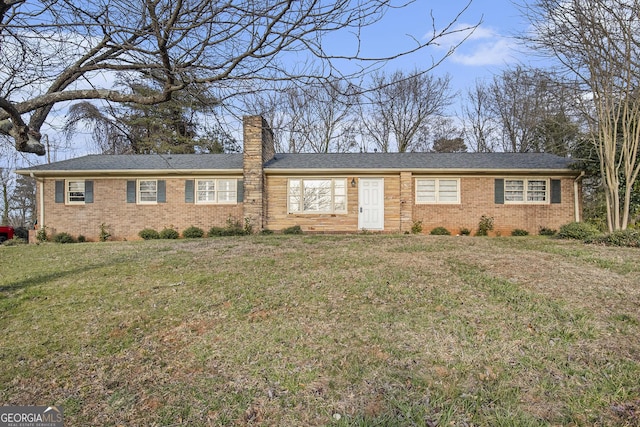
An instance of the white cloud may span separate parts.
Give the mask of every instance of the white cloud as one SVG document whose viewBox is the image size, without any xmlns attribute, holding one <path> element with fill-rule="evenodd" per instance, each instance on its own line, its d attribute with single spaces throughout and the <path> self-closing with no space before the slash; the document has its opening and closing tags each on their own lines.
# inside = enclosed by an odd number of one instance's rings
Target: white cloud
<svg viewBox="0 0 640 427">
<path fill-rule="evenodd" d="M 491 27 L 481 26 L 477 27 L 472 33 L 464 30 L 471 26 L 467 24 L 460 24 L 454 28 L 456 32 L 438 41 L 437 49 L 450 50 L 461 43 L 450 58 L 452 62 L 467 66 L 478 66 L 501 65 L 507 64 L 515 61 L 517 53 L 515 41 L 501 34 Z"/>
</svg>

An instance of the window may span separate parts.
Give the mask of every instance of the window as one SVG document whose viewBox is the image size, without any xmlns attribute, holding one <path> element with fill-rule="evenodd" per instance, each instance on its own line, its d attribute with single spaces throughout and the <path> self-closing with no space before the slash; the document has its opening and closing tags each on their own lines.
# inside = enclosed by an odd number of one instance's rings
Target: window
<svg viewBox="0 0 640 427">
<path fill-rule="evenodd" d="M 81 181 L 67 181 L 66 188 L 66 196 L 67 203 L 72 204 L 85 204 L 85 181 L 83 180 Z"/>
<path fill-rule="evenodd" d="M 210 204 L 218 203 L 222 204 L 227 203 L 237 203 L 237 179 L 205 179 L 196 181 L 196 203 L 203 204 L 211 203 Z"/>
<path fill-rule="evenodd" d="M 421 204 L 437 203 L 442 204 L 460 204 L 459 179 L 429 178 L 431 179 L 416 179 L 416 203 Z"/>
<path fill-rule="evenodd" d="M 81 205 L 93 203 L 93 180 L 55 180 L 55 203 L 64 203 L 70 205 Z"/>
<path fill-rule="evenodd" d="M 289 179 L 289 213 L 346 213 L 347 209 L 346 190 L 346 179 L 343 178 L 339 179 Z"/>
<path fill-rule="evenodd" d="M 504 184 L 504 199 L 505 203 L 547 203 L 548 199 L 548 184 L 546 179 L 505 179 Z"/>
<path fill-rule="evenodd" d="M 142 204 L 145 203 L 157 203 L 158 189 L 157 180 L 138 180 L 138 202 Z"/>
</svg>

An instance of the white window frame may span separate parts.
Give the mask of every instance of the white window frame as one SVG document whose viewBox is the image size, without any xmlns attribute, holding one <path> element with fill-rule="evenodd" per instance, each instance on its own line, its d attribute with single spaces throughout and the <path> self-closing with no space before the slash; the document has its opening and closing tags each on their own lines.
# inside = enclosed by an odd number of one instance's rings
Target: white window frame
<svg viewBox="0 0 640 427">
<path fill-rule="evenodd" d="M 334 178 L 312 177 L 306 178 L 289 178 L 287 185 L 287 209 L 289 214 L 346 214 L 348 205 L 347 194 L 348 191 L 346 178 Z M 311 181 L 326 181 L 329 185 L 329 194 L 325 195 L 329 200 L 330 208 L 326 210 L 314 209 L 305 209 L 304 193 L 306 188 L 312 191 Z M 299 189 L 300 195 L 292 194 L 292 184 L 297 183 Z M 298 201 L 294 201 L 296 197 L 299 197 Z M 306 187 L 305 182 L 309 184 Z"/>
<path fill-rule="evenodd" d="M 138 204 L 157 204 L 158 196 L 158 179 L 138 179 L 137 182 L 136 195 Z M 142 182 L 155 182 L 155 200 L 143 200 L 142 195 L 143 193 L 141 187 Z M 146 191 L 144 193 L 150 193 L 152 192 Z"/>
<path fill-rule="evenodd" d="M 237 191 L 238 179 L 220 178 L 203 178 L 201 179 L 196 179 L 194 185 L 194 195 L 196 204 L 237 204 Z M 200 183 L 204 183 L 207 182 L 213 182 L 213 189 L 203 190 L 199 190 Z M 212 195 L 212 199 L 200 200 L 200 192 L 207 191 Z M 226 189 L 221 189 L 224 183 L 231 185 Z M 227 197 L 222 197 L 224 195 Z"/>
<path fill-rule="evenodd" d="M 74 205 L 82 205 L 86 203 L 86 187 L 85 180 L 65 180 L 65 199 L 67 204 Z M 71 188 L 72 184 L 82 184 L 82 190 L 77 189 L 73 192 Z M 81 197 L 82 200 L 72 200 L 74 199 L 78 199 Z M 79 195 L 81 192 L 81 196 Z"/>
<path fill-rule="evenodd" d="M 550 204 L 550 180 L 547 178 L 504 178 L 504 204 Z M 512 195 L 517 193 L 511 188 L 509 188 L 509 183 L 513 182 L 522 182 L 521 198 L 514 200 Z M 535 193 L 539 196 L 542 195 L 541 191 L 531 187 L 534 182 L 544 182 L 544 187 L 543 200 L 536 200 Z"/>
<path fill-rule="evenodd" d="M 460 178 L 436 177 L 423 177 L 415 179 L 415 204 L 461 204 Z M 441 187 L 441 182 L 445 182 L 448 181 L 456 181 L 456 200 L 443 200 L 444 194 Z M 432 181 L 434 187 L 433 196 L 433 200 L 427 200 L 421 196 L 419 189 L 421 182 L 425 182 L 427 181 Z"/>
</svg>

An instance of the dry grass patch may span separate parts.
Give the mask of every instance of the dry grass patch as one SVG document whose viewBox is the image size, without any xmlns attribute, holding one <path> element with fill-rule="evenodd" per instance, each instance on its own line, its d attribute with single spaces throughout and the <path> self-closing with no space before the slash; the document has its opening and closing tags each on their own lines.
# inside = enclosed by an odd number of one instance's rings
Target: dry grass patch
<svg viewBox="0 0 640 427">
<path fill-rule="evenodd" d="M 630 426 L 639 424 L 640 378 L 640 269 L 637 250 L 585 246 L 579 243 L 536 238 L 496 239 L 423 236 L 280 236 L 274 235 L 199 240 L 1 247 L 0 256 L 7 267 L 0 278 L 0 399 L 7 404 L 62 404 L 69 425 L 333 425 L 340 426 L 363 425 L 577 425 Z"/>
</svg>

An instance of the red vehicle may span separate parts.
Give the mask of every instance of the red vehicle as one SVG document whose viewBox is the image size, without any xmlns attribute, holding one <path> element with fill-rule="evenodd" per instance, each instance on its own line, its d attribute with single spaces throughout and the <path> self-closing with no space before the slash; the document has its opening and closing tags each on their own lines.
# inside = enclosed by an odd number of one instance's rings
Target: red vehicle
<svg viewBox="0 0 640 427">
<path fill-rule="evenodd" d="M 13 227 L 7 226 L 0 226 L 0 243 L 4 242 L 5 240 L 9 240 L 13 239 L 14 235 L 14 231 Z"/>
</svg>

